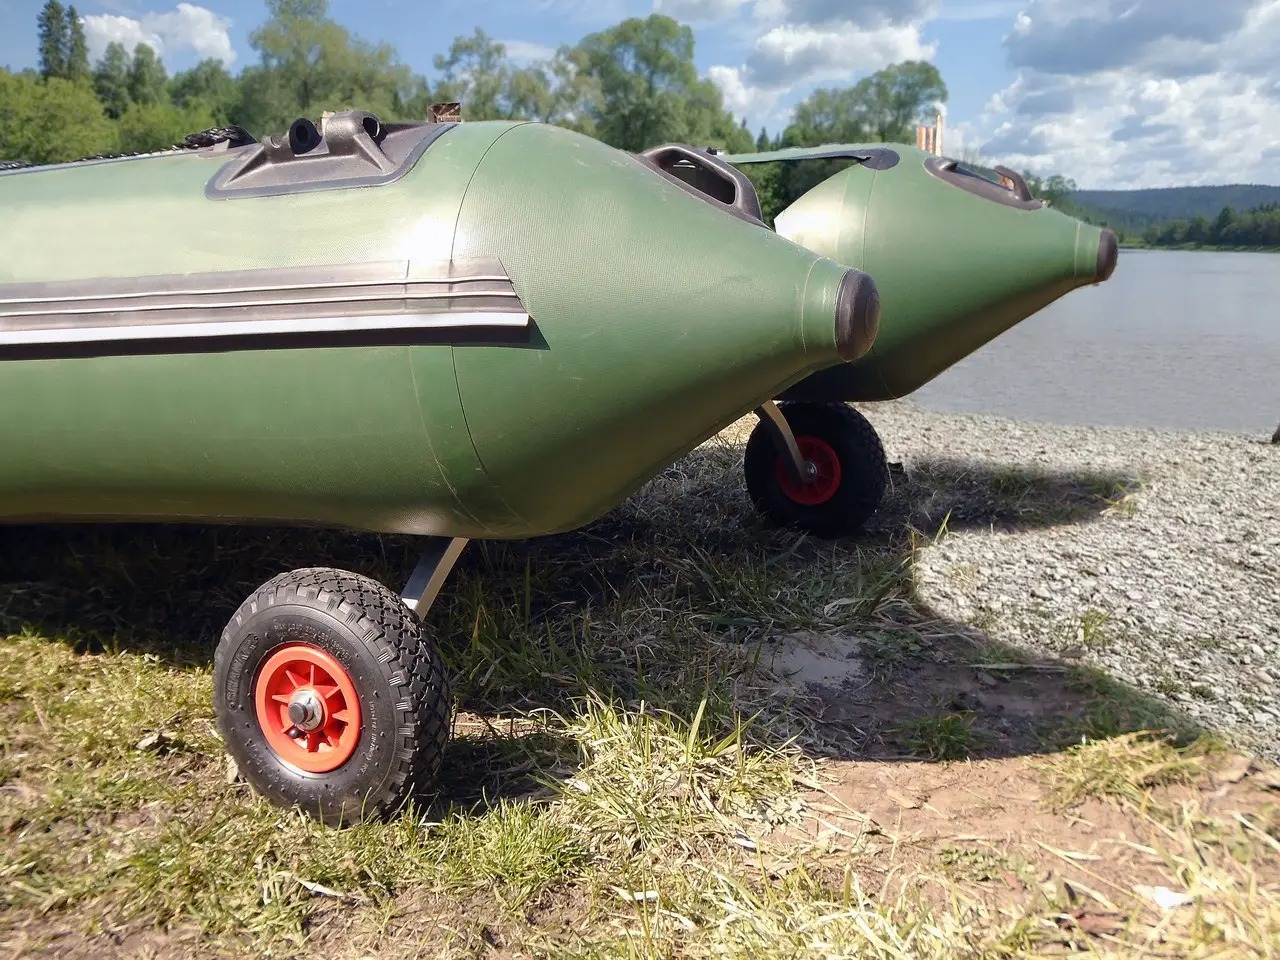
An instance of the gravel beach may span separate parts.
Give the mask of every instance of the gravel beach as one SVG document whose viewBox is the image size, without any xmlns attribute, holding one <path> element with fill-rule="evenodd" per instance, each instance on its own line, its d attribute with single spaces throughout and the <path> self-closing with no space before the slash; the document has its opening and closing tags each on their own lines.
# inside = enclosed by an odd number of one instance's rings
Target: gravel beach
<svg viewBox="0 0 1280 960">
<path fill-rule="evenodd" d="M 907 400 L 862 407 L 881 434 L 890 460 L 900 462 L 914 485 L 945 464 L 947 477 L 981 476 L 970 497 L 1006 498 L 995 524 L 989 506 L 957 497 L 953 482 L 942 536 L 917 554 L 918 599 L 941 615 L 976 626 L 994 638 L 1029 651 L 1079 659 L 1177 707 L 1229 740 L 1273 761 L 1280 760 L 1280 448 L 1263 438 L 1223 433 L 1070 426 L 928 411 Z M 1073 503 L 1093 502 L 1090 510 L 1066 509 Z"/>
</svg>

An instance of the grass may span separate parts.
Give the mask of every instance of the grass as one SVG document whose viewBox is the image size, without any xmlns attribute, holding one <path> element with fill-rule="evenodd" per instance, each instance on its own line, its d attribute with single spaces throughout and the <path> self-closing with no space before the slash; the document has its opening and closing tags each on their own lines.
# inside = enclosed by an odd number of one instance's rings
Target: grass
<svg viewBox="0 0 1280 960">
<path fill-rule="evenodd" d="M 1047 747 L 1057 750 L 1092 742 L 1109 741 L 1135 733 L 1153 730 L 1168 732 L 1175 743 L 1184 746 L 1196 740 L 1203 732 L 1194 724 L 1159 701 L 1147 698 L 1111 676 L 1094 669 L 1080 668 L 1065 676 L 1064 686 L 1073 698 L 1079 698 L 1083 708 L 1068 717 L 1058 717 L 1041 725 L 1040 737 Z"/>
<path fill-rule="evenodd" d="M 392 821 L 333 831 L 265 802 L 229 773 L 210 708 L 210 644 L 242 596 L 278 570 L 324 561 L 399 583 L 415 559 L 407 540 L 284 531 L 130 528 L 0 530 L 0 948 L 6 956 L 112 957 L 118 949 L 164 956 L 364 956 L 666 958 L 1134 956 L 1158 940 L 1160 956 L 1275 956 L 1279 821 L 1253 793 L 1219 811 L 1213 770 L 1231 754 L 1144 731 L 1168 726 L 1138 694 L 1081 669 L 1045 665 L 924 609 L 915 595 L 910 560 L 929 543 L 913 531 L 960 523 L 1069 521 L 1040 502 L 1072 502 L 1070 522 L 1083 522 L 1106 478 L 1034 477 L 935 467 L 895 490 L 879 529 L 856 543 L 822 544 L 762 525 L 747 507 L 738 474 L 741 437 L 731 433 L 670 468 L 599 525 L 559 538 L 471 547 L 427 623 L 455 677 L 459 711 L 437 791 Z M 807 688 L 785 679 L 772 658 L 781 651 L 806 663 L 802 641 L 857 651 L 846 688 Z M 1161 916 L 1133 886 L 1192 891 L 1197 906 Z M 1104 804 L 1118 820 L 1087 831 L 1090 804 Z M 986 514 L 954 510 L 958 497 L 975 493 Z M 1104 926 L 1094 890 L 1124 922 Z"/>
<path fill-rule="evenodd" d="M 1076 638 L 1086 649 L 1106 648 L 1114 641 L 1105 628 L 1110 619 L 1110 615 L 1104 611 L 1093 608 L 1089 608 L 1081 613 Z"/>
<path fill-rule="evenodd" d="M 1177 782 L 1186 782 L 1200 766 L 1194 751 L 1178 751 L 1167 738 L 1144 731 L 1083 743 L 1046 762 L 1044 766 L 1053 776 L 1054 786 L 1050 797 L 1060 806 L 1074 806 L 1088 799 L 1105 799 L 1131 804 L 1141 804 L 1149 797 L 1151 789 Z"/>
<path fill-rule="evenodd" d="M 973 523 L 979 516 L 989 524 L 1007 529 L 1082 521 L 1087 522 L 1100 516 L 1134 517 L 1144 483 L 1143 477 L 1108 473 L 1084 474 L 1064 477 L 1044 468 L 1033 468 L 1017 463 L 982 464 L 939 458 L 920 465 L 915 470 L 915 480 L 933 489 L 933 509 L 928 511 L 931 527 Z M 944 504 L 953 508 L 944 514 Z"/>
<path fill-rule="evenodd" d="M 1021 875 L 1025 879 L 1034 875 L 1034 867 L 1019 858 L 1011 858 L 994 851 L 977 847 L 961 846 L 946 846 L 938 854 L 938 863 L 946 873 L 960 880 L 976 883 L 982 883 L 1000 880 L 1007 874 Z"/>
<path fill-rule="evenodd" d="M 973 728 L 976 717 L 970 712 L 960 711 L 916 718 L 900 725 L 898 729 L 903 743 L 915 755 L 932 760 L 947 761 L 969 758 L 981 742 L 981 737 L 974 732 Z"/>
</svg>

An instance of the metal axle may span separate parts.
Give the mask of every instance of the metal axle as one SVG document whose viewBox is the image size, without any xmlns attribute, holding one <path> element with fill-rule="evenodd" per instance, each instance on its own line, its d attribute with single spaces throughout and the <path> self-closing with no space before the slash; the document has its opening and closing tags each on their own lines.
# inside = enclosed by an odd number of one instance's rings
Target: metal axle
<svg viewBox="0 0 1280 960">
<path fill-rule="evenodd" d="M 430 608 L 438 596 L 445 581 L 469 540 L 465 538 L 429 537 L 422 556 L 401 593 L 401 600 L 421 619 L 425 619 Z"/>
<path fill-rule="evenodd" d="M 323 705 L 314 690 L 304 689 L 294 694 L 288 705 L 288 714 L 292 723 L 301 730 L 309 732 L 316 729 L 323 724 L 325 716 Z"/>
<path fill-rule="evenodd" d="M 781 411 L 773 400 L 768 400 L 754 411 L 770 436 L 792 481 L 804 485 L 811 485 L 817 477 L 817 466 L 802 457 L 792 431 Z"/>
</svg>

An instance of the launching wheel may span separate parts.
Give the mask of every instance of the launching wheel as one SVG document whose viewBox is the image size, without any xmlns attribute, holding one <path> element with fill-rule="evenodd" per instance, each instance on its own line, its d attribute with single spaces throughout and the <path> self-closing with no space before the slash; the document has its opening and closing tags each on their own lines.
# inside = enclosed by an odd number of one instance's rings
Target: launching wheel
<svg viewBox="0 0 1280 960">
<path fill-rule="evenodd" d="M 255 790 L 279 805 L 297 808 L 334 827 L 387 816 L 427 785 L 438 768 L 450 732 L 451 694 L 443 662 L 414 611 L 392 591 L 367 577 L 329 568 L 307 568 L 281 574 L 266 583 L 238 609 L 223 632 L 214 660 L 215 714 L 223 738 L 242 775 Z"/>
<path fill-rule="evenodd" d="M 744 466 L 747 491 L 759 511 L 774 522 L 802 529 L 822 538 L 847 536 L 861 529 L 880 504 L 889 480 L 888 465 L 881 441 L 871 424 L 858 411 L 844 403 L 817 403 L 793 401 L 776 405 L 791 430 L 800 455 L 808 466 L 804 477 L 795 476 L 785 447 L 781 447 L 776 430 L 765 419 L 752 431 L 745 449 Z"/>
</svg>

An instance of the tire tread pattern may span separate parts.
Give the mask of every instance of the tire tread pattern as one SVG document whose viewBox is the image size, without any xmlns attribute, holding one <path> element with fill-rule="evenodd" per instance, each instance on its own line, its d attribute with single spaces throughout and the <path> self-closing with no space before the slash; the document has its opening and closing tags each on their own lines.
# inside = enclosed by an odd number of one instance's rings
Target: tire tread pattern
<svg viewBox="0 0 1280 960">
<path fill-rule="evenodd" d="M 396 737 L 394 770 L 365 796 L 360 819 L 387 817 L 412 796 L 426 790 L 435 775 L 451 731 L 451 688 L 445 665 L 435 645 L 428 640 L 417 616 L 386 586 L 370 578 L 336 568 L 312 567 L 283 572 L 264 583 L 233 615 L 220 639 L 220 651 L 234 644 L 249 618 L 276 605 L 299 602 L 319 606 L 351 625 L 353 635 L 360 638 L 378 662 L 386 665 L 386 681 L 401 689 L 392 704 L 397 715 L 392 726 Z M 349 810 L 323 814 L 325 820 L 349 818 Z M 269 793 L 287 793 L 287 783 L 275 783 Z M 279 772 L 268 779 L 281 780 Z"/>
<path fill-rule="evenodd" d="M 891 478 L 882 442 L 873 425 L 856 408 L 841 402 L 786 401 L 777 405 L 796 435 L 815 435 L 830 444 L 840 458 L 844 478 L 833 500 L 816 506 L 806 506 L 795 502 L 778 487 L 773 472 L 777 454 L 772 439 L 762 425 L 756 427 L 749 438 L 744 456 L 744 470 L 748 493 L 757 510 L 775 523 L 804 529 L 817 536 L 833 538 L 853 534 L 862 528 L 879 506 Z"/>
</svg>

